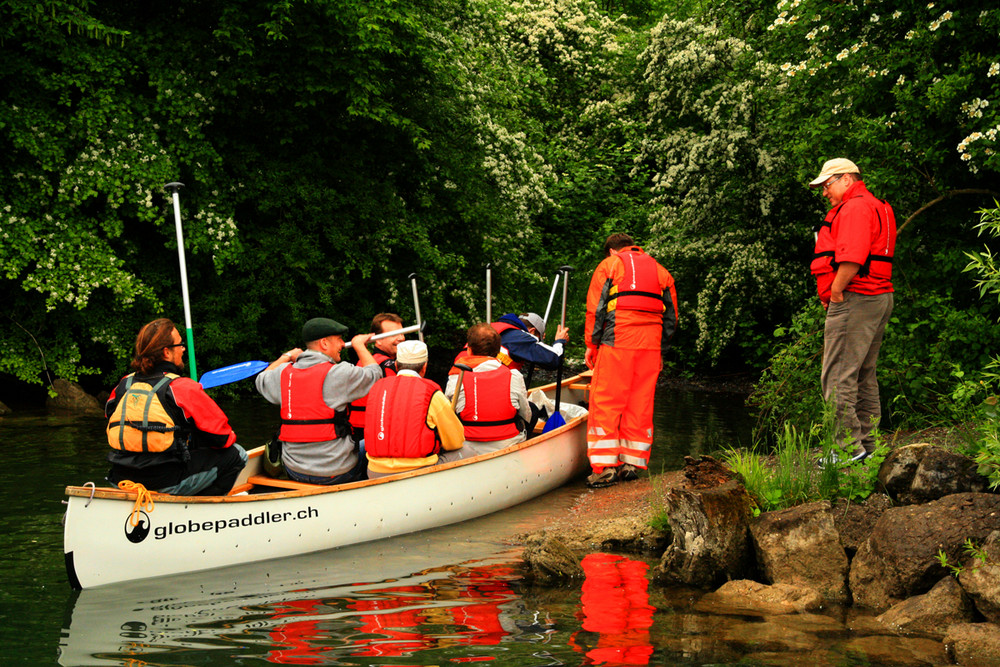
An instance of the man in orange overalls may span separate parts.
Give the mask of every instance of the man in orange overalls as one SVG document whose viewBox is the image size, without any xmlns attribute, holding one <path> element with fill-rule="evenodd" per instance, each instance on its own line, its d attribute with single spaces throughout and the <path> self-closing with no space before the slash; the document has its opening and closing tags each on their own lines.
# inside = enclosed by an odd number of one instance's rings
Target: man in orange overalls
<svg viewBox="0 0 1000 667">
<path fill-rule="evenodd" d="M 588 421 L 588 456 L 594 473 L 586 480 L 589 487 L 602 487 L 638 478 L 638 469 L 647 469 L 652 441 L 654 395 L 657 378 L 662 367 L 662 355 L 668 347 L 677 323 L 676 293 L 673 279 L 668 271 L 639 248 L 627 234 L 610 235 L 604 245 L 606 257 L 595 270 L 588 290 L 586 324 L 586 363 L 593 371 Z"/>
</svg>

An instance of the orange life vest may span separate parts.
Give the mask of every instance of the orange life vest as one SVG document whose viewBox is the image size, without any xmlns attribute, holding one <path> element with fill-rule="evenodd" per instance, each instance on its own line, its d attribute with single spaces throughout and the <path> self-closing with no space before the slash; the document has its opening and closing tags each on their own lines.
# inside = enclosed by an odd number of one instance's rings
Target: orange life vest
<svg viewBox="0 0 1000 667">
<path fill-rule="evenodd" d="M 440 444 L 436 431 L 427 426 L 427 415 L 432 396 L 440 389 L 437 384 L 424 378 L 407 375 L 397 375 L 378 380 L 369 393 L 369 400 L 365 424 L 365 449 L 370 456 L 378 458 L 423 458 L 439 452 Z"/>
</svg>

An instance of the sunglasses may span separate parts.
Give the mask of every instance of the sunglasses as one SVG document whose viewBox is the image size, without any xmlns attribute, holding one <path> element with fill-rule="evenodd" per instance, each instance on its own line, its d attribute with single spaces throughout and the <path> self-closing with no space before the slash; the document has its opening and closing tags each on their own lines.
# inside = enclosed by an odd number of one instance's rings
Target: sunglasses
<svg viewBox="0 0 1000 667">
<path fill-rule="evenodd" d="M 164 345 L 163 347 L 164 349 L 169 348 L 182 347 L 186 347 L 185 343 L 181 342 L 181 343 L 172 344 Z"/>
</svg>

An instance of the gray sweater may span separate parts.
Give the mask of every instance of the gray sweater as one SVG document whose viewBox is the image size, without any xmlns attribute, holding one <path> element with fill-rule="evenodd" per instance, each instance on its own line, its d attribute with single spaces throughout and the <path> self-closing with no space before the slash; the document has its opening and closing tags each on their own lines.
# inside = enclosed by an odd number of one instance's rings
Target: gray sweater
<svg viewBox="0 0 1000 667">
<path fill-rule="evenodd" d="M 295 368 L 308 368 L 321 363 L 331 364 L 323 384 L 323 399 L 326 405 L 337 410 L 343 410 L 352 402 L 368 394 L 375 382 L 382 377 L 382 369 L 376 364 L 362 367 L 346 362 L 334 363 L 331 358 L 317 351 L 306 349 L 295 362 Z M 316 476 L 333 477 L 350 471 L 357 464 L 357 447 L 350 436 L 329 441 L 306 443 L 282 442 L 282 461 L 286 467 L 300 474 Z M 281 375 L 286 363 L 260 374 L 256 377 L 256 388 L 270 403 L 281 405 Z"/>
</svg>

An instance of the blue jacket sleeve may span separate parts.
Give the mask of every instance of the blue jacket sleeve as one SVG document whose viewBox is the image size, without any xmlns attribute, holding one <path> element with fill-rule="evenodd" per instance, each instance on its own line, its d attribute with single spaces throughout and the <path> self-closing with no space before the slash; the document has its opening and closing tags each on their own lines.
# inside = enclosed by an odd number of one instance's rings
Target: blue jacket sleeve
<svg viewBox="0 0 1000 667">
<path fill-rule="evenodd" d="M 524 363 L 531 363 L 550 370 L 557 368 L 564 348 L 564 341 L 560 340 L 556 341 L 553 346 L 549 346 L 536 339 L 526 332 L 519 330 L 507 330 L 501 336 L 501 342 L 507 349 L 511 357 L 516 361 Z"/>
</svg>

